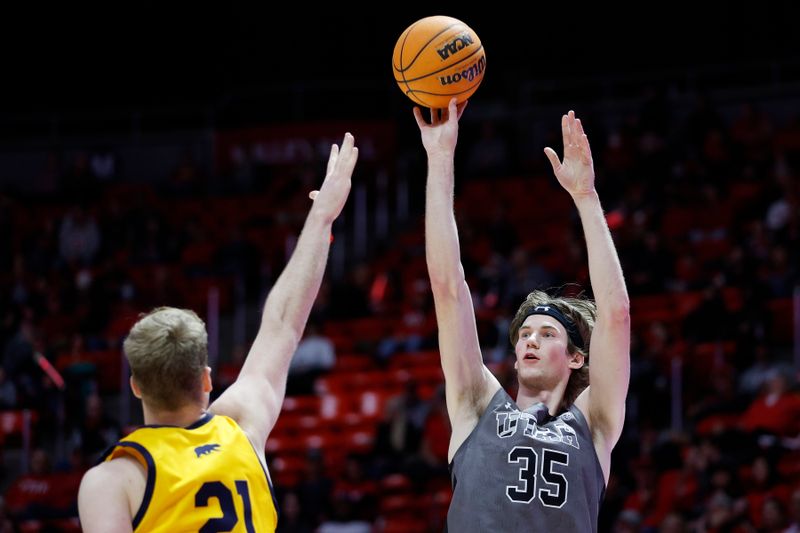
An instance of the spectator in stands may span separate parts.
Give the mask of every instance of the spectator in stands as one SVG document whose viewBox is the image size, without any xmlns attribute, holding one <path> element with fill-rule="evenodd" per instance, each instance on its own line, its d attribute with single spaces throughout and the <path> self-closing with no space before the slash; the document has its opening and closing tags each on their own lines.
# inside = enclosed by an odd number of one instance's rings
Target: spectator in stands
<svg viewBox="0 0 800 533">
<path fill-rule="evenodd" d="M 644 514 L 644 526 L 656 527 L 664 518 L 670 511 L 692 512 L 698 503 L 702 480 L 709 463 L 708 456 L 704 449 L 695 442 L 686 446 L 680 451 L 682 460 L 678 468 L 666 468 L 659 477 L 656 485 L 654 506 L 650 513 Z"/>
<path fill-rule="evenodd" d="M 17 398 L 16 385 L 9 379 L 4 367 L 0 365 L 0 410 L 5 409 L 14 409 L 17 404 Z"/>
<path fill-rule="evenodd" d="M 296 489 L 303 510 L 313 524 L 319 523 L 330 511 L 330 505 L 334 482 L 326 473 L 323 454 L 316 450 L 309 450 L 306 459 L 303 475 Z"/>
<path fill-rule="evenodd" d="M 738 391 L 746 397 L 751 399 L 755 398 L 765 385 L 770 378 L 777 372 L 789 376 L 793 372 L 789 364 L 775 359 L 777 359 L 775 354 L 776 348 L 772 346 L 768 346 L 765 342 L 761 342 L 754 345 L 752 349 L 754 359 L 753 363 L 749 366 L 739 375 L 738 386 Z"/>
<path fill-rule="evenodd" d="M 34 344 L 38 342 L 32 309 L 24 308 L 15 333 L 6 343 L 3 355 L 2 365 L 6 370 L 8 377 L 15 385 L 17 393 L 17 402 L 19 406 L 25 407 L 30 405 L 35 399 L 40 389 L 40 380 L 41 370 L 37 367 L 34 357 Z"/>
<path fill-rule="evenodd" d="M 380 363 L 386 365 L 394 353 L 401 352 L 414 352 L 424 348 L 430 343 L 436 329 L 435 320 L 429 295 L 429 285 L 426 279 L 416 279 L 410 284 L 410 291 L 405 296 L 399 315 L 399 323 L 392 329 L 392 333 L 384 337 L 377 346 L 376 352 Z"/>
<path fill-rule="evenodd" d="M 343 495 L 338 495 L 333 497 L 331 514 L 322 521 L 316 531 L 316 533 L 371 533 L 373 529 L 370 522 L 360 519 L 355 511 L 351 502 Z"/>
<path fill-rule="evenodd" d="M 86 396 L 84 414 L 79 425 L 74 429 L 71 441 L 74 446 L 80 449 L 88 458 L 93 465 L 106 450 L 120 438 L 121 434 L 119 423 L 105 413 L 101 397 L 97 393 Z"/>
<path fill-rule="evenodd" d="M 697 398 L 689 404 L 686 410 L 686 415 L 691 421 L 699 426 L 705 423 L 712 426 L 706 429 L 715 433 L 727 430 L 734 429 L 735 425 L 729 421 L 729 417 L 735 420 L 747 405 L 747 400 L 736 393 L 735 372 L 729 365 L 716 368 L 713 368 L 709 376 L 704 372 L 699 372 L 696 382 L 705 386 L 692 387 L 701 390 Z"/>
<path fill-rule="evenodd" d="M 361 318 L 369 315 L 371 310 L 370 305 L 369 294 L 371 279 L 371 271 L 368 264 L 359 264 L 349 273 L 346 281 L 334 284 L 331 291 L 331 301 L 337 304 L 331 307 L 331 318 L 341 319 L 354 318 Z"/>
<path fill-rule="evenodd" d="M 421 476 L 416 479 L 412 478 L 418 488 L 422 488 L 425 484 L 439 480 L 446 480 L 449 474 L 448 465 L 448 454 L 449 436 L 451 432 L 451 427 L 446 405 L 444 385 L 439 385 L 429 403 L 429 408 L 424 424 L 420 450 L 420 463 L 418 468 Z"/>
<path fill-rule="evenodd" d="M 322 324 L 312 318 L 307 325 L 303 338 L 298 345 L 290 364 L 287 385 L 287 395 L 295 395 L 312 394 L 314 390 L 314 381 L 320 375 L 330 370 L 335 365 L 336 359 L 335 347 L 332 341 L 322 333 Z"/>
<path fill-rule="evenodd" d="M 613 526 L 612 533 L 638 533 L 640 530 L 642 518 L 636 510 L 630 509 L 626 509 L 619 514 Z"/>
<path fill-rule="evenodd" d="M 408 379 L 401 394 L 391 397 L 387 402 L 384 409 L 383 418 L 378 428 L 375 443 L 375 450 L 381 461 L 387 462 L 382 468 L 388 472 L 404 471 L 407 461 L 415 457 L 418 452 L 426 417 L 430 406 L 420 398 L 417 384 L 414 380 Z"/>
<path fill-rule="evenodd" d="M 687 533 L 687 526 L 684 517 L 679 513 L 675 512 L 671 512 L 664 517 L 658 529 L 658 533 Z"/>
<path fill-rule="evenodd" d="M 800 486 L 795 486 L 795 487 L 790 496 L 788 508 L 788 525 L 784 533 L 800 533 Z"/>
<path fill-rule="evenodd" d="M 743 429 L 750 432 L 765 433 L 778 436 L 796 436 L 800 431 L 800 395 L 796 392 L 791 390 L 789 378 L 779 371 L 774 371 L 766 381 L 762 393 L 752 401 L 742 416 L 740 423 Z"/>
<path fill-rule="evenodd" d="M 694 531 L 747 531 L 745 524 L 745 519 L 736 513 L 734 502 L 730 497 L 723 492 L 717 492 L 711 496 L 702 514 L 695 523 Z M 736 529 L 738 527 L 743 529 Z"/>
<path fill-rule="evenodd" d="M 244 344 L 240 343 L 233 346 L 230 353 L 230 360 L 220 363 L 216 373 L 216 385 L 215 389 L 212 393 L 212 397 L 217 397 L 236 381 L 238 377 L 247 355 L 248 347 Z"/>
<path fill-rule="evenodd" d="M 68 264 L 91 265 L 100 247 L 101 235 L 100 230 L 94 218 L 83 205 L 76 205 L 63 217 L 59 233 L 59 251 L 62 259 Z"/>
<path fill-rule="evenodd" d="M 654 510 L 656 502 L 657 473 L 653 461 L 648 458 L 633 460 L 631 465 L 633 485 L 622 506 L 622 510 L 634 510 L 642 517 L 650 515 Z"/>
<path fill-rule="evenodd" d="M 702 498 L 704 499 L 713 494 L 720 492 L 724 493 L 737 502 L 744 496 L 743 491 L 738 473 L 739 465 L 728 457 L 718 459 L 705 469 L 704 476 L 705 480 L 702 484 L 701 488 L 703 492 Z M 706 502 L 698 502 L 698 508 Z"/>
<path fill-rule="evenodd" d="M 764 266 L 763 275 L 763 282 L 769 288 L 771 296 L 777 298 L 787 298 L 791 296 L 798 282 L 798 268 L 791 262 L 790 253 L 783 245 L 775 245 L 770 252 L 768 260 Z"/>
<path fill-rule="evenodd" d="M 787 516 L 785 507 L 781 500 L 775 497 L 769 497 L 764 500 L 762 507 L 762 521 L 759 531 L 765 533 L 785 533 L 787 525 Z"/>
<path fill-rule="evenodd" d="M 672 254 L 665 248 L 662 237 L 654 231 L 645 231 L 641 238 L 637 239 L 627 251 L 625 259 L 631 273 L 628 281 L 632 294 L 654 294 L 663 293 L 666 289 L 667 283 L 672 280 L 673 274 L 672 270 L 673 266 Z"/>
<path fill-rule="evenodd" d="M 724 340 L 730 332 L 724 321 L 719 320 L 719 316 L 725 316 L 727 312 L 719 284 L 716 280 L 702 291 L 702 301 L 683 319 L 683 333 L 686 340 L 696 343 L 703 343 Z"/>
<path fill-rule="evenodd" d="M 746 504 L 746 514 L 749 520 L 755 527 L 760 528 L 764 525 L 765 518 L 775 520 L 774 509 L 767 509 L 765 505 L 769 499 L 775 498 L 782 502 L 788 501 L 791 493 L 790 487 L 781 477 L 776 468 L 774 459 L 764 454 L 758 454 L 752 461 L 747 469 L 743 469 L 745 480 L 744 485 L 746 489 L 744 500 Z M 773 512 L 773 516 L 765 517 L 764 510 L 768 512 Z"/>
<path fill-rule="evenodd" d="M 77 485 L 65 487 L 64 479 L 52 472 L 50 455 L 43 449 L 36 449 L 31 453 L 30 470 L 13 481 L 5 493 L 6 502 L 9 514 L 17 520 L 41 518 L 55 518 L 69 516 L 74 516 L 75 492 Z"/>
<path fill-rule="evenodd" d="M 275 533 L 314 533 L 314 524 L 310 520 L 305 510 L 301 507 L 300 500 L 296 492 L 290 491 L 284 494 L 280 504 L 281 514 L 279 523 Z"/>
<path fill-rule="evenodd" d="M 373 521 L 377 513 L 376 499 L 377 495 L 377 483 L 368 477 L 365 471 L 365 458 L 351 453 L 346 456 L 344 463 L 344 471 L 333 484 L 333 501 L 346 500 L 354 517 L 369 522 Z"/>
<path fill-rule="evenodd" d="M 632 420 L 636 420 L 640 426 L 645 425 L 651 427 L 664 427 L 669 420 L 669 381 L 666 369 L 675 341 L 664 323 L 656 321 L 651 323 L 645 333 L 632 336 L 632 354 L 636 354 L 631 360 L 631 382 L 626 414 Z"/>
</svg>

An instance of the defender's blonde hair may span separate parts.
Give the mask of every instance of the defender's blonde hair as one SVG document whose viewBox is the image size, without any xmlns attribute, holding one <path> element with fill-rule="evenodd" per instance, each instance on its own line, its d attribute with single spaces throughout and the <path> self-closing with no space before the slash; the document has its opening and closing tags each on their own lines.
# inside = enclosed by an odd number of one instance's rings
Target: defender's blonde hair
<svg viewBox="0 0 800 533">
<path fill-rule="evenodd" d="M 596 305 L 593 301 L 581 298 L 559 297 L 552 296 L 543 291 L 536 291 L 530 292 L 520 306 L 510 325 L 509 336 L 512 346 L 516 345 L 519 330 L 527 317 L 536 306 L 554 306 L 564 315 L 574 322 L 586 348 L 580 349 L 568 338 L 567 350 L 569 354 L 581 353 L 584 357 L 584 364 L 580 369 L 572 370 L 559 411 L 565 410 L 572 404 L 577 397 L 589 384 L 589 347 L 596 316 Z"/>
<path fill-rule="evenodd" d="M 208 361 L 207 334 L 204 323 L 194 311 L 169 307 L 159 307 L 142 316 L 132 328 L 123 345 L 124 352 L 128 360 L 132 374 L 144 397 L 155 408 L 161 410 L 173 410 L 202 397 L 201 377 Z"/>
</svg>

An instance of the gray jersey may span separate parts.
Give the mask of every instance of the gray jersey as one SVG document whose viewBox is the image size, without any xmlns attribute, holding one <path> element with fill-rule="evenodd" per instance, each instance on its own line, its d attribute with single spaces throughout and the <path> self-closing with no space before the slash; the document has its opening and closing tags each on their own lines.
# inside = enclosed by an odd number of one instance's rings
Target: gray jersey
<svg viewBox="0 0 800 533">
<path fill-rule="evenodd" d="M 457 451 L 450 466 L 453 496 L 448 513 L 447 524 L 449 533 L 492 532 L 578 532 L 597 531 L 599 505 L 605 489 L 604 477 L 585 418 L 575 405 L 556 417 L 551 417 L 541 402 L 521 412 L 513 399 L 501 388 L 494 396 L 474 429 Z"/>
</svg>

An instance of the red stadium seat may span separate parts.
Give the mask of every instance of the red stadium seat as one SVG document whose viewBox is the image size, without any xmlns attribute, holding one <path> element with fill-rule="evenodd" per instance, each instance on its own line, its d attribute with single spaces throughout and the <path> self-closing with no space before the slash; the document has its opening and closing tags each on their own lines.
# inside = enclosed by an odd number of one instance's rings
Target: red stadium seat
<svg viewBox="0 0 800 533">
<path fill-rule="evenodd" d="M 411 481 L 406 475 L 397 473 L 399 474 L 392 474 L 387 476 L 380 481 L 380 489 L 382 494 L 387 495 L 407 493 L 411 491 Z"/>
<path fill-rule="evenodd" d="M 321 400 L 319 396 L 287 396 L 284 400 L 281 413 L 284 414 L 290 413 L 300 415 L 318 415 L 320 411 Z"/>
</svg>

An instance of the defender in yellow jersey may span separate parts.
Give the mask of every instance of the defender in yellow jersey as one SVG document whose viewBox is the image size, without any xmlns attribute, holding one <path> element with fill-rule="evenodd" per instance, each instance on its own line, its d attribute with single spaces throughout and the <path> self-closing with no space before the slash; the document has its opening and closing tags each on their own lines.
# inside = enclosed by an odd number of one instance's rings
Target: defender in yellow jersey
<svg viewBox="0 0 800 533">
<path fill-rule="evenodd" d="M 271 532 L 277 527 L 277 508 L 269 480 L 264 453 L 266 440 L 277 419 L 284 398 L 289 364 L 298 344 L 323 277 L 329 250 L 332 223 L 341 212 L 351 187 L 351 176 L 358 156 L 352 135 L 346 133 L 341 148 L 333 144 L 321 190 L 309 194 L 314 202 L 290 260 L 273 287 L 265 304 L 259 331 L 236 381 L 209 407 L 209 394 L 212 389 L 205 324 L 193 311 L 161 307 L 142 317 L 132 328 L 123 345 L 131 370 L 130 384 L 135 396 L 142 401 L 145 426 L 135 431 L 110 450 L 105 460 L 85 473 L 79 492 L 79 513 L 84 533 L 131 532 Z"/>
<path fill-rule="evenodd" d="M 169 426 L 145 426 L 133 432 L 108 452 L 107 461 L 122 457 L 133 457 L 147 470 L 148 483 L 142 503 L 133 519 L 133 530 L 146 532 L 207 531 L 209 527 L 219 531 L 274 531 L 277 523 L 277 511 L 274 496 L 266 470 L 260 467 L 260 460 L 253 447 L 237 423 L 229 417 L 207 413 L 191 426 L 184 428 Z"/>
</svg>

